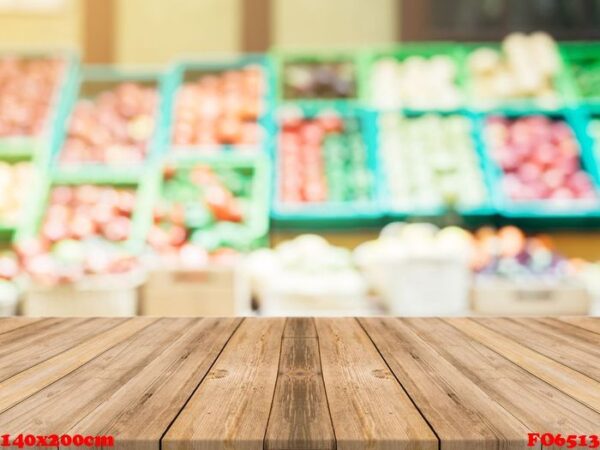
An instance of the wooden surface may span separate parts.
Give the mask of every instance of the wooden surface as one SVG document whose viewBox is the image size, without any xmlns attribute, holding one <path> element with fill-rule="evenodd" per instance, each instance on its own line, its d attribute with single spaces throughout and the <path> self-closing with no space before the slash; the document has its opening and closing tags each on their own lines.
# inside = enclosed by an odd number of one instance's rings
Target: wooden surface
<svg viewBox="0 0 600 450">
<path fill-rule="evenodd" d="M 163 318 L 99 319 L 0 319 L 0 434 L 56 434 L 113 435 L 116 448 L 165 450 L 202 449 L 440 449 L 444 450 L 527 449 L 528 432 L 587 435 L 600 433 L 600 318 L 465 318 L 271 319 Z"/>
</svg>

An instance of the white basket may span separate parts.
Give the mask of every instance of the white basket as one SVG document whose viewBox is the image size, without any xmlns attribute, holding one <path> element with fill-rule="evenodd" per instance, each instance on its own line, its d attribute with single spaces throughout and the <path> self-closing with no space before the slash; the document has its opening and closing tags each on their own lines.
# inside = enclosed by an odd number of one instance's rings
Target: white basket
<svg viewBox="0 0 600 450">
<path fill-rule="evenodd" d="M 373 262 L 363 268 L 371 283 L 379 293 L 386 308 L 392 315 L 403 316 L 442 316 L 463 315 L 468 312 L 471 274 L 467 265 L 456 259 L 440 257 L 411 257 Z"/>
<path fill-rule="evenodd" d="M 27 287 L 22 308 L 23 315 L 38 317 L 125 317 L 137 315 L 138 306 L 138 289 L 145 280 L 145 274 L 140 271 L 133 271 L 124 274 L 89 276 L 78 282 L 66 285 L 48 286 L 33 284 Z"/>
</svg>

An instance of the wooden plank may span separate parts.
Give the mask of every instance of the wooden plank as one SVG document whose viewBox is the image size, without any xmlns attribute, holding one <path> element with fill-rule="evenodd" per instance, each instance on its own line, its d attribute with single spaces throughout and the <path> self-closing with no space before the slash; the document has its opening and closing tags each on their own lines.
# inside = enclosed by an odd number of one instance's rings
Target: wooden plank
<svg viewBox="0 0 600 450">
<path fill-rule="evenodd" d="M 114 435 L 120 449 L 135 450 L 159 449 L 159 440 L 203 379 L 242 319 L 205 318 L 197 319 L 186 328 L 184 333 L 160 350 L 158 356 L 122 385 L 94 410 L 70 429 L 68 434 L 97 435 Z"/>
<path fill-rule="evenodd" d="M 464 375 L 461 370 L 450 363 L 401 320 L 391 318 L 358 319 L 376 346 L 396 377 L 435 431 L 444 450 L 475 450 L 498 449 L 498 443 L 502 441 L 502 448 L 508 450 L 527 448 L 527 434 L 530 430 L 500 405 L 475 383 Z"/>
<path fill-rule="evenodd" d="M 271 0 L 241 0 L 242 18 L 240 37 L 241 35 L 240 49 L 245 52 L 267 52 L 271 46 L 271 15 L 272 4 Z"/>
<path fill-rule="evenodd" d="M 50 385 L 96 357 L 154 322 L 157 319 L 139 318 L 133 318 L 113 328 L 101 335 L 92 338 L 35 366 L 23 371 L 12 377 L 0 382 L 0 412 L 5 411 L 35 393 Z"/>
<path fill-rule="evenodd" d="M 319 352 L 319 346 L 313 319 L 291 318 L 286 321 L 283 341 L 277 382 L 265 439 L 265 449 L 274 450 L 319 449 L 335 449 L 335 437 L 332 425 L 322 376 Z M 312 334 L 316 337 L 304 337 Z"/>
<path fill-rule="evenodd" d="M 507 338 L 489 329 L 472 319 L 462 318 L 448 319 L 452 325 L 467 335 L 490 348 L 529 372 L 596 411 L 600 413 L 600 382 L 590 378 L 527 347 L 512 339 Z"/>
<path fill-rule="evenodd" d="M 18 348 L 29 347 L 32 341 L 38 339 L 40 335 L 47 333 L 50 329 L 61 329 L 68 328 L 69 324 L 65 319 L 57 318 L 47 318 L 45 319 L 39 320 L 25 326 L 16 328 L 0 335 L 0 355 L 5 355 L 8 347 L 12 351 Z"/>
<path fill-rule="evenodd" d="M 469 337 L 451 325 L 452 320 L 412 318 L 402 321 L 433 347 L 443 358 L 447 360 L 494 400 L 523 423 L 533 432 L 549 432 L 567 434 L 590 434 L 600 421 L 600 414 L 579 402 L 560 390 L 546 383 L 483 344 Z"/>
<path fill-rule="evenodd" d="M 42 320 L 42 318 L 18 317 L 10 317 L 6 318 L 0 318 L 0 334 L 8 332 L 13 330 L 19 328 L 38 322 Z"/>
<path fill-rule="evenodd" d="M 132 329 L 137 328 L 136 332 L 124 335 L 102 353 L 98 352 L 87 363 L 23 400 L 0 415 L 0 428 L 11 434 L 19 433 L 25 430 L 33 434 L 64 434 L 89 414 L 99 407 L 132 378 L 145 369 L 171 343 L 182 335 L 195 319 L 177 319 L 135 318 L 124 323 Z M 114 333 L 118 326 L 107 333 Z"/>
<path fill-rule="evenodd" d="M 569 330 L 570 325 L 547 320 L 528 318 L 524 319 L 478 318 L 477 322 L 494 331 L 520 343 L 526 347 L 600 382 L 600 336 L 589 333 L 592 337 L 584 341 L 573 337 Z M 558 327 L 552 325 L 558 323 Z"/>
<path fill-rule="evenodd" d="M 600 319 L 596 318 L 588 317 L 560 317 L 559 320 L 566 323 L 579 327 L 592 332 L 600 334 Z"/>
<path fill-rule="evenodd" d="M 209 373 L 164 437 L 161 446 L 162 450 L 203 449 L 262 449 L 276 382 L 285 319 L 277 318 L 247 320 L 238 328 Z"/>
<path fill-rule="evenodd" d="M 286 338 L 316 338 L 317 336 L 316 329 L 314 323 L 314 319 L 310 318 L 287 318 L 283 336 Z"/>
<path fill-rule="evenodd" d="M 366 334 L 355 319 L 347 318 L 338 319 L 316 319 L 317 332 L 321 351 L 321 361 L 324 380 L 337 442 L 337 448 L 341 450 L 352 449 L 438 449 L 438 440 L 395 378 Z"/>
<path fill-rule="evenodd" d="M 0 381 L 7 379 L 22 371 L 30 368 L 88 339 L 98 335 L 124 322 L 124 318 L 101 318 L 91 319 L 72 319 L 60 322 L 59 325 L 35 334 L 28 339 L 13 342 L 0 348 Z"/>
</svg>

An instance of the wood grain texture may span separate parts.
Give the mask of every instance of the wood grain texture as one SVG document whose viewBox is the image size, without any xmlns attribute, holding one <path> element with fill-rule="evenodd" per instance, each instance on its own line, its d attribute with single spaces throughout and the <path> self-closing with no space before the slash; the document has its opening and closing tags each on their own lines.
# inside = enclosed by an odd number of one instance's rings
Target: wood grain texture
<svg viewBox="0 0 600 450">
<path fill-rule="evenodd" d="M 114 435 L 117 449 L 133 450 L 228 449 L 376 449 L 505 450 L 526 449 L 528 432 L 597 435 L 600 416 L 598 409 L 600 353 L 600 319 L 568 318 L 513 318 L 442 319 L 408 318 L 330 319 L 140 318 L 0 320 L 0 431 L 4 433 Z"/>
<path fill-rule="evenodd" d="M 321 361 L 324 380 L 338 449 L 438 449 L 438 440 L 418 411 L 396 380 L 366 334 L 355 319 L 343 318 L 341 319 L 316 319 L 317 332 L 321 351 Z"/>
<path fill-rule="evenodd" d="M 335 438 L 329 412 L 321 370 L 318 342 L 313 319 L 291 318 L 286 320 L 279 367 L 278 377 L 265 439 L 265 450 L 308 450 L 335 449 Z M 308 335 L 315 337 L 304 337 Z"/>
<path fill-rule="evenodd" d="M 4 363 L 0 368 L 0 381 L 11 377 L 22 371 L 30 368 L 83 342 L 108 330 L 126 320 L 121 318 L 113 318 L 109 319 L 75 319 L 67 321 L 60 321 L 50 327 L 45 327 L 44 332 L 40 332 L 36 325 L 43 325 L 43 322 L 38 322 L 22 330 L 32 333 L 26 338 L 13 341 L 0 347 L 0 357 Z"/>
<path fill-rule="evenodd" d="M 600 423 L 600 415 L 563 392 L 543 381 L 478 341 L 474 340 L 451 325 L 454 319 L 443 320 L 437 319 L 416 319 L 402 319 L 411 328 L 424 340 L 436 348 L 437 352 L 476 384 L 491 398 L 497 402 L 531 430 L 545 430 L 549 432 L 568 434 L 585 434 L 585 430 L 598 427 L 594 424 Z"/>
<path fill-rule="evenodd" d="M 285 319 L 279 318 L 245 320 L 237 330 L 203 382 L 167 432 L 162 441 L 162 450 L 176 450 L 191 449 L 198 450 L 229 449 L 262 449 L 276 382 Z"/>
<path fill-rule="evenodd" d="M 225 319 L 204 318 L 197 319 L 183 327 L 184 332 L 165 346 L 157 346 L 155 358 L 109 396 L 106 400 L 69 430 L 69 434 L 100 435 L 114 435 L 120 449 L 135 450 L 157 449 L 157 445 L 164 432 L 175 418 L 204 377 L 241 321 L 233 318 Z"/>
<path fill-rule="evenodd" d="M 589 335 L 582 338 L 581 334 L 571 330 L 572 326 L 556 321 L 537 319 L 501 318 L 489 319 L 481 318 L 476 321 L 494 331 L 518 342 L 532 350 L 600 382 L 600 336 L 582 330 L 580 331 Z"/>
<path fill-rule="evenodd" d="M 452 325 L 473 339 L 484 344 L 488 347 L 542 380 L 600 413 L 600 382 L 590 378 L 577 371 L 555 361 L 521 344 L 516 340 L 507 338 L 489 329 L 472 319 L 464 318 L 448 319 Z"/>
<path fill-rule="evenodd" d="M 10 318 L 0 318 L 0 334 L 8 332 L 18 328 L 19 328 L 44 320 L 41 318 L 17 317 L 12 317 Z"/>
<path fill-rule="evenodd" d="M 597 318 L 585 317 L 562 317 L 558 319 L 558 320 L 578 327 L 596 333 L 600 334 L 600 322 Z"/>
<path fill-rule="evenodd" d="M 102 353 L 151 324 L 154 320 L 143 318 L 134 318 L 126 321 L 103 334 L 92 338 L 84 342 L 21 372 L 12 377 L 0 382 L 0 412 L 5 411 L 31 395 L 59 380 Z"/>
<path fill-rule="evenodd" d="M 439 354 L 435 348 L 420 338 L 416 332 L 399 320 L 392 318 L 360 319 L 361 324 L 379 350 L 400 383 L 436 432 L 445 450 L 527 449 L 527 438 L 528 428 L 500 405 L 476 384 L 462 373 L 461 369 L 454 366 Z"/>
</svg>

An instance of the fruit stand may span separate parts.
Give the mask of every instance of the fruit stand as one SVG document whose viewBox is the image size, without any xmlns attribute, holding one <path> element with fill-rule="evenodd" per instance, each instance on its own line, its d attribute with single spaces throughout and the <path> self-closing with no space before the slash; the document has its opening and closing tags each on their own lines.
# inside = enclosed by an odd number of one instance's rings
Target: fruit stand
<svg viewBox="0 0 600 450">
<path fill-rule="evenodd" d="M 70 56 L 55 57 L 52 52 L 14 57 L 0 55 L 0 76 L 10 97 L 28 75 L 39 82 L 28 95 L 44 93 L 47 101 L 27 101 L 28 120 L 0 114 L 0 185 L 8 193 L 0 199 L 0 279 L 11 299 L 17 285 L 24 292 L 23 313 L 34 314 L 32 298 L 79 297 L 77 315 L 86 315 L 84 296 L 96 305 L 116 292 L 100 288 L 110 284 L 130 300 L 120 300 L 114 314 L 207 315 L 263 313 L 312 307 L 316 311 L 389 312 L 408 315 L 444 309 L 448 314 L 510 312 L 509 306 L 493 298 L 544 298 L 538 312 L 551 313 L 563 294 L 579 298 L 560 310 L 583 314 L 593 308 L 587 286 L 600 251 L 593 243 L 600 220 L 600 112 L 596 93 L 600 47 L 593 43 L 557 43 L 544 33 L 510 35 L 501 43 L 422 42 L 356 50 L 312 52 L 276 49 L 269 53 L 180 60 L 160 69 L 83 65 Z M 433 296 L 423 288 L 428 277 L 445 277 L 456 290 L 456 302 L 430 307 L 404 304 L 392 291 Z M 295 299 L 290 296 L 290 285 L 307 285 L 318 277 L 316 268 L 353 286 L 346 292 L 324 282 Z M 279 248 L 278 244 L 310 231 L 327 237 L 328 243 L 309 238 L 299 240 L 324 258 L 319 265 L 302 253 L 297 240 Z M 269 261 L 272 277 L 292 282 L 267 283 L 252 261 Z M 525 292 L 519 275 L 536 276 L 534 292 Z M 484 235 L 487 248 L 487 267 L 475 258 Z M 446 252 L 457 241 L 462 242 L 460 262 Z M 346 240 L 342 246 L 365 250 L 344 254 L 332 244 Z M 481 278 L 483 271 L 504 277 L 496 283 Z M 39 306 L 37 314 L 71 314 Z M 566 269 L 557 272 L 552 262 L 564 260 Z M 273 254 L 247 255 L 273 246 Z M 381 250 L 382 242 L 394 249 L 393 256 Z M 526 61 L 537 61 L 535 70 L 526 70 Z M 181 305 L 167 299 L 175 291 Z M 25 139 L 33 146 L 14 146 Z M 0 112 L 11 105 L 0 102 Z"/>
</svg>

